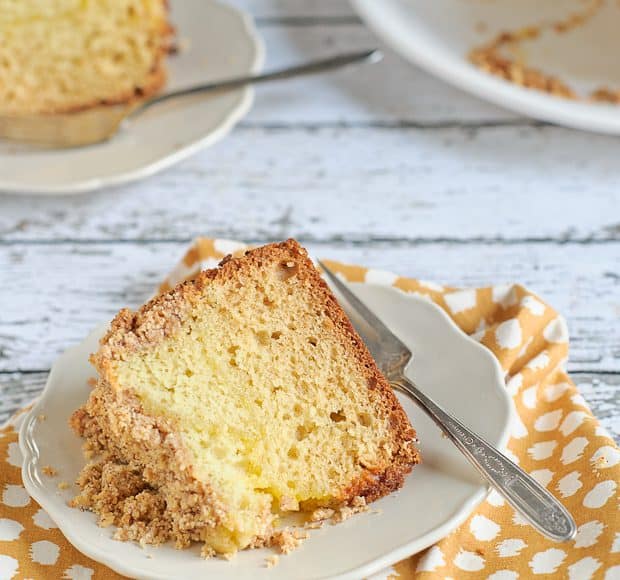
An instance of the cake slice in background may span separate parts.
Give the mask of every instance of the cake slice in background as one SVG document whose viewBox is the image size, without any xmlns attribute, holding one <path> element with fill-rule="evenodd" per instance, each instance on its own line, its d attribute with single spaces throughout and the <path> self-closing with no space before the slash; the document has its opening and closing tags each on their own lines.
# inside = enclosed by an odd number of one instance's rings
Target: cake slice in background
<svg viewBox="0 0 620 580">
<path fill-rule="evenodd" d="M 164 58 L 170 48 L 172 30 L 169 24 L 166 0 L 0 0 L 0 115 L 43 114 L 71 112 L 106 104 L 126 103 L 156 92 L 165 82 Z"/>
<path fill-rule="evenodd" d="M 82 491 L 72 504 L 97 512 L 101 525 L 118 525 L 117 538 L 152 543 L 174 540 L 178 548 L 196 541 L 205 542 L 204 554 L 230 554 L 247 547 L 291 542 L 277 527 L 277 518 L 284 513 L 361 506 L 398 488 L 418 459 L 414 432 L 396 397 L 303 248 L 292 240 L 247 251 L 152 300 L 135 313 L 121 310 L 92 360 L 100 376 L 87 403 L 71 417 L 74 429 L 87 440 L 87 450 L 93 461 L 84 468 L 79 480 Z"/>
</svg>

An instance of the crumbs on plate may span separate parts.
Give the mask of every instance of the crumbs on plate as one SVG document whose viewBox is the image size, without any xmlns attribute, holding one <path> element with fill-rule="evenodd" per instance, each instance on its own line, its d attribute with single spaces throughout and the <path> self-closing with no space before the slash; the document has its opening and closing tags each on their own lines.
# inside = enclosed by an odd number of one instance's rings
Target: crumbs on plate
<svg viewBox="0 0 620 580">
<path fill-rule="evenodd" d="M 606 87 L 599 87 L 582 97 L 567 83 L 557 76 L 548 73 L 536 67 L 525 64 L 521 45 L 524 41 L 538 39 L 544 31 L 551 31 L 557 34 L 565 34 L 588 22 L 608 0 L 589 0 L 586 7 L 580 12 L 573 13 L 563 20 L 524 27 L 514 31 L 502 31 L 486 43 L 471 50 L 468 56 L 470 62 L 486 73 L 493 75 L 525 88 L 530 88 L 570 100 L 585 100 L 615 104 L 620 104 L 620 90 Z"/>
</svg>

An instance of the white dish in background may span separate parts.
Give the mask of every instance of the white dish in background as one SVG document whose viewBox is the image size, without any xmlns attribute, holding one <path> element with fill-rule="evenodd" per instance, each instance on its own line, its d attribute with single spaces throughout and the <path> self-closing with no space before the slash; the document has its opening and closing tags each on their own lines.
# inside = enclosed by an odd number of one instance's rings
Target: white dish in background
<svg viewBox="0 0 620 580">
<path fill-rule="evenodd" d="M 489 490 L 475 471 L 438 429 L 410 400 L 399 397 L 419 434 L 423 461 L 406 480 L 403 489 L 373 504 L 380 512 L 359 514 L 343 523 L 314 530 L 298 550 L 282 558 L 274 569 L 266 569 L 265 559 L 271 552 L 265 549 L 241 552 L 230 562 L 219 559 L 204 560 L 199 557 L 199 547 L 181 552 L 168 546 L 140 548 L 137 543 L 113 541 L 113 528 L 98 528 L 94 514 L 68 507 L 66 502 L 75 492 L 75 488 L 59 492 L 56 485 L 58 480 L 74 481 L 85 462 L 81 449 L 82 442 L 70 429 L 67 422 L 71 413 L 86 400 L 90 390 L 86 382 L 93 372 L 87 361 L 89 353 L 94 352 L 105 328 L 100 328 L 79 345 L 65 352 L 53 365 L 44 393 L 24 420 L 20 430 L 20 445 L 24 457 L 23 482 L 29 493 L 49 514 L 67 538 L 78 550 L 124 575 L 155 579 L 216 578 L 220 580 L 273 580 L 333 578 L 359 580 L 433 544 L 461 524 Z M 512 412 L 512 402 L 506 391 L 500 366 L 490 351 L 462 333 L 443 311 L 430 302 L 390 287 L 357 283 L 355 291 L 404 341 L 414 354 L 410 375 L 425 391 L 493 444 L 503 449 L 507 442 Z M 56 479 L 42 476 L 42 466 L 52 465 L 60 473 Z"/>
<path fill-rule="evenodd" d="M 56 194 L 81 193 L 109 186 L 115 186 L 145 177 L 164 169 L 222 138 L 249 111 L 253 98 L 253 88 L 248 87 L 216 95 L 184 98 L 157 106 L 141 115 L 126 130 L 122 130 L 108 142 L 82 148 L 55 150 L 0 140 L 0 191 L 16 193 Z M 168 58 L 169 79 L 164 91 L 173 90 L 209 81 L 260 72 L 264 59 L 263 44 L 250 17 L 237 9 L 213 0 L 170 0 L 171 18 L 182 50 Z"/>
<path fill-rule="evenodd" d="M 522 27 L 563 20 L 571 14 L 584 11 L 586 3 L 580 0 L 557 1 L 553 0 L 493 0 L 381 0 L 351 0 L 352 4 L 371 29 L 387 44 L 407 59 L 455 86 L 496 104 L 534 118 L 575 128 L 610 134 L 620 134 L 620 106 L 567 100 L 534 90 L 526 89 L 483 72 L 468 62 L 467 56 L 471 49 L 493 38 L 502 31 L 515 31 Z M 620 36 L 617 31 L 620 20 L 620 6 L 614 0 L 608 0 L 597 14 L 587 23 L 565 34 L 544 34 L 530 46 L 524 56 L 528 65 L 554 75 L 584 94 L 602 86 L 620 91 L 620 69 L 617 65 L 617 56 L 620 51 Z"/>
</svg>

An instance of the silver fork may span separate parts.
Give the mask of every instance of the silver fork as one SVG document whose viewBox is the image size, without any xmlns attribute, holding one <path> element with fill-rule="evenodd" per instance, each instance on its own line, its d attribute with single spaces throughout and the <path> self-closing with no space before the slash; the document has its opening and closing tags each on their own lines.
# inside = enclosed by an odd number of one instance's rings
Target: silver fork
<svg viewBox="0 0 620 580">
<path fill-rule="evenodd" d="M 334 288 L 338 291 L 341 305 L 373 356 L 382 372 L 393 387 L 408 395 L 424 410 L 444 433 L 469 460 L 487 482 L 491 485 L 540 532 L 556 541 L 566 541 L 572 539 L 576 532 L 575 522 L 570 514 L 557 499 L 523 470 L 426 395 L 406 376 L 406 368 L 413 354 L 355 295 L 332 271 L 319 261 L 321 267 Z"/>
</svg>

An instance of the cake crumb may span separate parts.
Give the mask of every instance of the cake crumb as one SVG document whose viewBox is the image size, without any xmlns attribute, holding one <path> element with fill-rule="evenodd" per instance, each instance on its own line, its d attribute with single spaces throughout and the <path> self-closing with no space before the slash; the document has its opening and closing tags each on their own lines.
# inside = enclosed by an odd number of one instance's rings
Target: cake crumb
<svg viewBox="0 0 620 580">
<path fill-rule="evenodd" d="M 593 463 L 594 463 L 595 467 L 606 467 L 608 464 L 607 458 L 604 456 L 600 456 L 600 457 L 596 459 Z"/>
<path fill-rule="evenodd" d="M 37 417 L 38 421 L 45 421 L 47 418 L 48 417 L 44 414 L 39 414 Z"/>
<path fill-rule="evenodd" d="M 305 522 L 304 527 L 306 529 L 319 529 L 323 527 L 325 522 L 321 520 L 317 521 L 311 521 Z"/>
<path fill-rule="evenodd" d="M 57 486 L 59 490 L 65 490 L 69 488 L 70 486 L 70 484 L 69 483 L 65 481 L 60 481 Z"/>
<path fill-rule="evenodd" d="M 266 566 L 267 568 L 271 568 L 275 566 L 279 563 L 279 556 L 274 554 L 266 558 Z"/>
<path fill-rule="evenodd" d="M 310 522 L 316 522 L 329 519 L 334 515 L 335 511 L 330 508 L 318 508 L 311 513 L 310 518 Z"/>
<path fill-rule="evenodd" d="M 344 521 L 348 519 L 354 515 L 358 513 L 364 512 L 368 510 L 366 503 L 365 498 L 359 496 L 354 498 L 350 505 L 341 507 L 332 517 L 332 523 L 339 523 Z"/>
<path fill-rule="evenodd" d="M 590 95 L 591 100 L 595 102 L 599 102 L 613 104 L 620 104 L 620 90 L 615 90 L 605 87 L 600 87 L 592 92 Z"/>
<path fill-rule="evenodd" d="M 357 508 L 364 508 L 367 506 L 366 502 L 366 498 L 362 496 L 357 496 L 353 498 L 352 503 L 352 507 Z"/>
<path fill-rule="evenodd" d="M 42 467 L 42 473 L 48 477 L 54 477 L 59 473 L 56 469 L 49 465 L 45 465 L 47 466 Z"/>
<path fill-rule="evenodd" d="M 201 551 L 201 555 L 204 559 L 208 559 L 213 558 L 216 554 L 215 550 L 210 546 L 206 544 L 205 543 L 202 547 Z"/>
<path fill-rule="evenodd" d="M 275 531 L 271 537 L 269 544 L 274 547 L 278 547 L 282 554 L 288 554 L 300 546 L 303 540 L 307 539 L 308 534 L 302 530 L 298 529 L 293 529 L 285 528 L 280 530 Z"/>
</svg>

